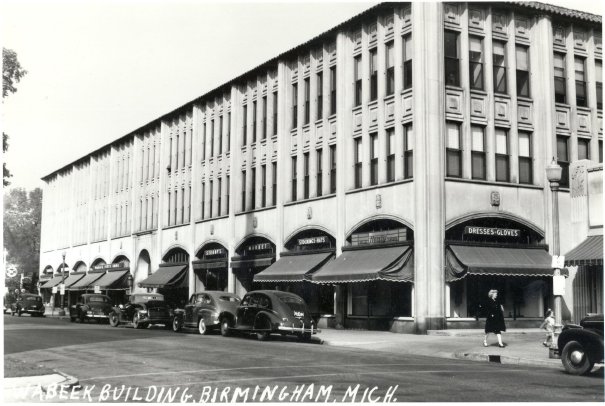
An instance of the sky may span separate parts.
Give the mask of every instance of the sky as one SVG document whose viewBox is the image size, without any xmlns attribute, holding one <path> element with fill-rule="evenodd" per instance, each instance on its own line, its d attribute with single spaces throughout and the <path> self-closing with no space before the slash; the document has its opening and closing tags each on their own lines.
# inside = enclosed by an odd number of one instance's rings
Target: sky
<svg viewBox="0 0 605 406">
<path fill-rule="evenodd" d="M 282 2 L 266 3 L 252 2 L 222 3 L 191 0 L 63 1 L 0 0 L 0 41 L 4 47 L 15 50 L 22 67 L 29 72 L 17 86 L 18 91 L 3 100 L 0 125 L 9 136 L 9 151 L 2 157 L 13 174 L 11 187 L 43 187 L 40 178 L 115 140 L 275 56 L 325 31 L 370 7 L 377 2 Z M 549 3 L 602 15 L 603 9 L 600 1 L 576 1 L 560 0 Z"/>
</svg>

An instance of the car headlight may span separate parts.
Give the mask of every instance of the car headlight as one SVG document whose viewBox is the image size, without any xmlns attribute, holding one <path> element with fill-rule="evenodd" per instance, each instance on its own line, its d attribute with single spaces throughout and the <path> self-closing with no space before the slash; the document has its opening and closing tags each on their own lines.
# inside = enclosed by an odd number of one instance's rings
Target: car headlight
<svg viewBox="0 0 605 406">
<path fill-rule="evenodd" d="M 87 315 L 92 315 L 93 313 L 93 312 L 89 310 L 89 311 L 86 312 Z"/>
<path fill-rule="evenodd" d="M 147 310 L 139 310 L 139 314 L 145 315 L 147 314 Z"/>
</svg>

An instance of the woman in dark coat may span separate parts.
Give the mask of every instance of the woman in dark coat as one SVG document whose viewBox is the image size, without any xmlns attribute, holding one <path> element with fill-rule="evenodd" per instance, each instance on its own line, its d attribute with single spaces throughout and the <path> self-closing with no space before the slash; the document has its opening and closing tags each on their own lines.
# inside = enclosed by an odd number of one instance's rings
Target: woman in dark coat
<svg viewBox="0 0 605 406">
<path fill-rule="evenodd" d="M 487 340 L 488 334 L 492 333 L 496 334 L 498 340 L 498 344 L 501 348 L 505 347 L 502 342 L 501 333 L 507 330 L 504 322 L 503 307 L 497 301 L 498 290 L 490 290 L 488 294 L 489 298 L 487 302 L 486 309 L 487 312 L 486 316 L 484 346 L 488 347 Z"/>
</svg>

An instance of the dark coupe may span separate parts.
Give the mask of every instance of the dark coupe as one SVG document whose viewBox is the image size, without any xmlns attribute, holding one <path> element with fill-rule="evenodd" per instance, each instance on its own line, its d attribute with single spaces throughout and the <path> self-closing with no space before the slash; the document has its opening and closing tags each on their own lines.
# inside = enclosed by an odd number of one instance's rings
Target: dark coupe
<svg viewBox="0 0 605 406">
<path fill-rule="evenodd" d="M 19 316 L 24 313 L 28 313 L 32 316 L 37 316 L 42 317 L 45 311 L 43 303 L 41 296 L 35 294 L 31 294 L 23 293 L 17 298 L 16 302 L 11 305 L 11 309 L 13 317 L 16 313 Z"/>
<path fill-rule="evenodd" d="M 302 340 L 309 340 L 312 335 L 319 332 L 311 316 L 303 299 L 295 294 L 281 291 L 269 290 L 260 290 L 247 293 L 242 300 L 237 310 L 236 324 L 232 331 L 251 333 L 256 333 L 258 340 L 266 340 L 273 333 L 284 335 L 296 335 Z"/>
<path fill-rule="evenodd" d="M 175 316 L 173 322 L 173 329 L 176 333 L 184 327 L 189 328 L 197 328 L 200 334 L 205 335 L 211 329 L 219 327 L 222 335 L 225 336 L 229 334 L 229 328 L 234 326 L 236 310 L 240 301 L 239 297 L 231 293 L 220 291 L 204 291 L 193 294 L 184 309 L 179 309 L 175 310 Z"/>
<path fill-rule="evenodd" d="M 169 305 L 166 303 L 162 294 L 154 293 L 136 293 L 130 295 L 129 300 L 125 305 L 120 305 L 113 308 L 109 316 L 109 321 L 111 326 L 116 327 L 122 323 L 131 323 L 135 329 L 145 328 L 152 324 L 163 324 L 167 329 L 172 327 L 173 313 Z"/>
<path fill-rule="evenodd" d="M 581 320 L 580 325 L 569 324 L 565 326 L 558 338 L 557 346 L 561 354 L 562 363 L 568 373 L 575 375 L 583 375 L 589 373 L 597 362 L 603 364 L 604 356 L 604 316 L 602 314 L 588 316 Z"/>
<path fill-rule="evenodd" d="M 111 311 L 111 300 L 108 296 L 101 294 L 82 294 L 78 299 L 77 303 L 70 306 L 70 321 L 80 323 L 87 320 L 91 320 L 104 321 L 108 319 L 108 316 Z"/>
</svg>

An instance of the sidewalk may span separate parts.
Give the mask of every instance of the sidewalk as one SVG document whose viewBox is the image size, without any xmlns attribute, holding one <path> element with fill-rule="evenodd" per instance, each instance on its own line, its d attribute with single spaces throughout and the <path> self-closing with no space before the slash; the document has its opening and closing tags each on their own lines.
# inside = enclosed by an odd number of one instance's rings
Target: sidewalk
<svg viewBox="0 0 605 406">
<path fill-rule="evenodd" d="M 488 347 L 483 346 L 484 333 L 480 330 L 439 330 L 431 331 L 426 335 L 401 334 L 377 331 L 324 329 L 316 336 L 326 345 L 342 346 L 405 354 L 498 363 L 504 364 L 523 365 L 563 369 L 560 359 L 549 359 L 549 349 L 542 345 L 546 334 L 540 329 L 511 329 L 503 334 L 503 341 L 506 345 L 505 349 L 498 347 L 496 338 L 493 334 L 488 337 Z"/>
</svg>

